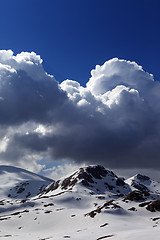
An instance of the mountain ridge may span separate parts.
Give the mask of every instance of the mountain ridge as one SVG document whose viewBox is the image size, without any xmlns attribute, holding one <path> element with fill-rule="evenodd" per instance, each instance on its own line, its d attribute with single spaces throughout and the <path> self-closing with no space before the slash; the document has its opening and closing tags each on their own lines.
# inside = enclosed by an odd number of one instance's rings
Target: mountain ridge
<svg viewBox="0 0 160 240">
<path fill-rule="evenodd" d="M 141 238 L 141 240 L 159 239 L 160 230 L 158 227 L 160 223 L 160 184 L 145 175 L 137 174 L 130 178 L 126 179 L 119 177 L 113 172 L 99 165 L 94 166 L 89 166 L 79 169 L 73 173 L 56 181 L 51 180 L 41 176 L 22 169 L 11 168 L 0 167 L 0 178 L 4 180 L 0 184 L 1 193 L 5 190 L 5 181 L 12 182 L 12 190 L 8 189 L 12 194 L 11 196 L 1 194 L 0 204 L 0 220 L 1 226 L 0 237 L 4 239 L 19 240 L 23 238 L 23 240 L 41 240 L 39 239 L 61 240 L 66 238 L 80 240 L 89 239 L 96 240 L 108 238 L 112 240 L 122 240 L 126 239 L 135 240 Z M 23 187 L 25 188 L 20 194 L 16 193 Z M 27 181 L 30 183 L 25 186 L 21 186 Z M 40 192 L 39 186 L 43 184 L 43 187 Z M 16 188 L 17 184 L 16 179 L 18 179 L 18 188 Z M 31 195 L 25 195 L 30 191 Z"/>
<path fill-rule="evenodd" d="M 19 198 L 21 199 L 35 196 L 40 192 L 51 182 L 53 182 L 54 181 L 48 178 L 34 173 L 24 169 L 6 165 L 0 165 L 0 194 L 1 198 Z"/>
</svg>

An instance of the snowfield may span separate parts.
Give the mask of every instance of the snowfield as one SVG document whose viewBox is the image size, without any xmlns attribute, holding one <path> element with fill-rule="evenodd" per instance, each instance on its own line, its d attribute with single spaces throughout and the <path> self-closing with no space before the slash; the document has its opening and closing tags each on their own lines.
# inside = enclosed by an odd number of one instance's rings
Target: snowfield
<svg viewBox="0 0 160 240">
<path fill-rule="evenodd" d="M 160 235 L 160 184 L 146 176 L 138 174 L 131 178 L 126 180 L 119 178 L 111 171 L 107 170 L 101 166 L 91 166 L 77 170 L 76 172 L 66 178 L 65 177 L 55 182 L 43 177 L 21 169 L 7 166 L 0 166 L 0 239 L 32 240 L 63 240 L 61 239 L 94 240 L 108 239 L 115 240 L 135 240 L 139 239 L 144 240 L 158 240 Z"/>
</svg>

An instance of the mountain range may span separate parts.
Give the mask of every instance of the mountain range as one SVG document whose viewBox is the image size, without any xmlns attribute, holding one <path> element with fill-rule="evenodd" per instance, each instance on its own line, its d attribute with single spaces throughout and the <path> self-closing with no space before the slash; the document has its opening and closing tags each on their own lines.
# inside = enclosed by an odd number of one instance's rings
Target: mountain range
<svg viewBox="0 0 160 240">
<path fill-rule="evenodd" d="M 89 166 L 79 169 L 71 175 L 62 178 L 56 181 L 30 172 L 19 168 L 8 166 L 0 166 L 0 239 L 12 239 L 51 240 L 60 240 L 64 239 L 83 240 L 99 240 L 103 239 L 120 240 L 135 240 L 139 239 L 144 240 L 158 240 L 160 232 L 160 183 L 150 178 L 139 173 L 129 179 L 125 179 L 108 170 L 102 166 L 98 165 L 96 166 Z"/>
</svg>

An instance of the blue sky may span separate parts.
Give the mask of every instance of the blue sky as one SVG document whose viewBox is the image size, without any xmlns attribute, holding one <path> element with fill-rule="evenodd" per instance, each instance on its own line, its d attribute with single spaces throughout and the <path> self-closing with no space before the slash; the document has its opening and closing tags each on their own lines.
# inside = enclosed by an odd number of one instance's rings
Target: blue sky
<svg viewBox="0 0 160 240">
<path fill-rule="evenodd" d="M 160 70 L 159 65 L 160 45 L 159 47 L 160 37 L 159 25 L 160 23 L 160 16 L 159 12 L 160 4 L 159 0 L 111 0 L 46 0 L 48 1 L 40 0 L 1 0 L 0 29 L 1 34 L 0 39 L 0 49 L 12 49 L 16 54 L 22 51 L 34 51 L 41 56 L 44 61 L 43 65 L 46 71 L 55 76 L 58 81 L 62 81 L 67 78 L 76 80 L 83 85 L 87 82 L 90 76 L 90 70 L 98 64 L 102 65 L 105 61 L 115 57 L 135 61 L 147 71 L 154 74 L 156 80 L 160 80 Z"/>
</svg>

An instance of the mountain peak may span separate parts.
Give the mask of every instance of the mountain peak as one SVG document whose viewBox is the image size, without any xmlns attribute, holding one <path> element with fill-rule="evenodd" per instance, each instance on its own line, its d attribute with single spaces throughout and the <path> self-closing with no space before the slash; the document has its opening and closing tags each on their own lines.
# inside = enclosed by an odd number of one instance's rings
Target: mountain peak
<svg viewBox="0 0 160 240">
<path fill-rule="evenodd" d="M 112 176 L 116 176 L 113 172 L 105 169 L 104 167 L 100 165 L 95 165 L 97 166 L 89 166 L 85 168 L 87 169 L 85 169 L 87 173 L 89 173 L 91 175 L 96 179 L 103 179 L 101 178 L 106 177 L 108 173 L 114 175 Z"/>
<path fill-rule="evenodd" d="M 79 186 L 78 189 L 82 188 L 84 189 L 88 189 L 96 193 L 105 192 L 122 193 L 130 191 L 130 187 L 125 183 L 123 179 L 118 177 L 111 171 L 106 169 L 102 166 L 101 165 L 97 165 L 95 166 L 89 166 L 82 168 L 75 172 L 67 178 L 63 178 L 59 180 L 52 184 L 46 189 L 45 194 L 51 191 L 53 191 L 57 189 L 62 190 L 75 190 L 75 186 Z"/>
<path fill-rule="evenodd" d="M 137 174 L 132 177 L 126 180 L 125 182 L 130 185 L 133 189 L 137 189 L 141 191 L 156 192 L 160 192 L 160 183 L 151 179 L 151 178 L 145 175 L 139 174 Z"/>
<path fill-rule="evenodd" d="M 21 168 L 14 167 L 12 166 L 0 165 L 0 195 L 1 199 L 6 197 L 11 198 L 25 199 L 26 198 L 35 196 L 43 190 L 49 183 L 53 182 L 54 181 L 50 179 L 39 175 Z"/>
</svg>

